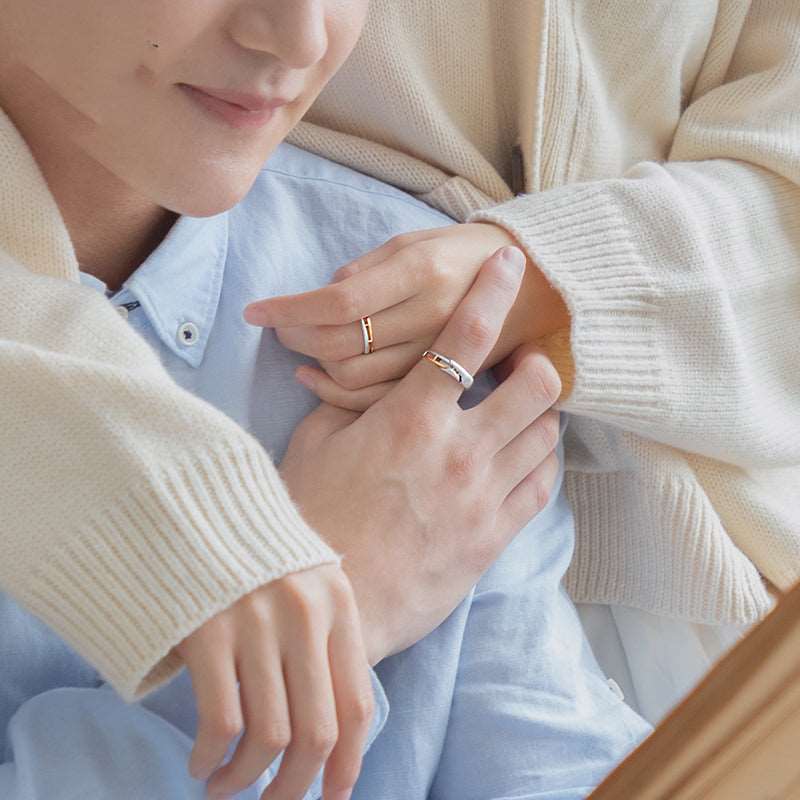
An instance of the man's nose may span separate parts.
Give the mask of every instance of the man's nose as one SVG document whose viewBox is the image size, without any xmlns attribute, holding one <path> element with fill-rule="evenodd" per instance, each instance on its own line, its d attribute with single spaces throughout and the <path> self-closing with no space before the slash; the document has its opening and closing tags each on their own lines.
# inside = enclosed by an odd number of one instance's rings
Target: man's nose
<svg viewBox="0 0 800 800">
<path fill-rule="evenodd" d="M 325 9 L 327 0 L 253 0 L 239 4 L 230 25 L 231 35 L 238 44 L 245 48 L 270 53 L 290 68 L 299 69 L 307 68 L 319 62 L 327 52 L 328 44 Z"/>
</svg>

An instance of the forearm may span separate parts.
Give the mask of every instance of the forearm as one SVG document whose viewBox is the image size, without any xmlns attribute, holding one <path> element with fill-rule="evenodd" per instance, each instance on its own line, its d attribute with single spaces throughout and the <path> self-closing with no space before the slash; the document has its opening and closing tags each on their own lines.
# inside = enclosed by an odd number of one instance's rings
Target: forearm
<svg viewBox="0 0 800 800">
<path fill-rule="evenodd" d="M 171 649 L 202 623 L 252 589 L 283 574 L 338 558 L 298 516 L 271 462 L 256 441 L 224 415 L 175 386 L 145 342 L 133 333 L 104 299 L 63 281 L 39 278 L 8 262 L 0 264 L 0 372 L 3 376 L 0 435 L 5 470 L 0 500 L 3 516 L 0 537 L 5 555 L 0 565 L 0 586 L 55 630 L 129 698 L 145 693 L 173 675 L 182 662 Z"/>
<path fill-rule="evenodd" d="M 571 316 L 569 359 L 564 356 L 565 336 L 555 336 L 554 363 L 574 365 L 574 384 L 562 409 L 602 420 L 681 449 L 739 465 L 779 466 L 800 461 L 800 366 L 794 341 L 800 318 L 797 299 L 800 286 L 800 122 L 794 110 L 800 102 L 800 9 L 791 0 L 754 1 L 726 70 L 715 70 L 716 84 L 709 78 L 682 115 L 666 163 L 644 162 L 631 167 L 624 175 L 559 187 L 474 214 L 472 220 L 494 222 L 510 230 L 565 299 Z"/>
<path fill-rule="evenodd" d="M 569 343 L 575 370 L 573 390 L 561 406 L 564 410 L 610 422 L 673 446 L 734 463 L 782 464 L 799 459 L 800 370 L 785 367 L 797 358 L 788 333 L 797 326 L 796 295 L 800 278 L 796 265 L 800 249 L 800 188 L 755 166 L 729 161 L 694 164 L 638 165 L 623 178 L 569 186 L 518 200 L 475 216 L 507 226 L 566 299 L 572 319 Z"/>
</svg>

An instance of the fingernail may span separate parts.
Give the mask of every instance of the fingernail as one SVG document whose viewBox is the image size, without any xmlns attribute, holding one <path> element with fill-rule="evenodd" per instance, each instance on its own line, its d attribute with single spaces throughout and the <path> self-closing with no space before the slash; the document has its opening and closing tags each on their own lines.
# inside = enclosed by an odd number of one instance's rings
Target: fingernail
<svg viewBox="0 0 800 800">
<path fill-rule="evenodd" d="M 512 246 L 506 246 L 501 251 L 500 255 L 501 259 L 514 269 L 518 273 L 522 273 L 526 264 L 526 256 L 519 248 Z"/>
</svg>

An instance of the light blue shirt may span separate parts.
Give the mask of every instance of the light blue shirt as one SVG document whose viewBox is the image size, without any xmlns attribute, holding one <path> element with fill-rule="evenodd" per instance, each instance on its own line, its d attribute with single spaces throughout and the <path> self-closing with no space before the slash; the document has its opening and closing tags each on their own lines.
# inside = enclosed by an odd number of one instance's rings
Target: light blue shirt
<svg viewBox="0 0 800 800">
<path fill-rule="evenodd" d="M 650 728 L 610 689 L 585 639 L 575 610 L 560 583 L 574 547 L 573 519 L 563 490 L 563 466 L 549 505 L 517 537 L 453 614 L 426 639 L 376 666 L 374 685 L 378 707 L 354 800 L 485 800 L 510 797 L 566 800 L 585 796 Z M 255 435 L 278 462 L 284 453 L 295 425 L 317 404 L 315 397 L 293 379 L 295 366 L 309 360 L 286 350 L 271 331 L 252 327 L 242 320 L 243 306 L 259 298 L 308 290 L 327 283 L 335 269 L 402 232 L 451 224 L 451 220 L 396 189 L 285 144 L 273 156 L 245 200 L 229 212 L 207 219 L 180 217 L 163 242 L 110 300 L 157 352 L 176 382 L 217 406 Z M 0 643 L 16 640 L 0 676 L 0 727 L 13 715 L 6 737 L 6 760 L 0 768 L 0 798 L 202 798 L 202 785 L 187 777 L 186 764 L 196 728 L 194 701 L 186 671 L 139 704 L 125 705 L 108 686 L 101 687 L 93 670 L 42 625 L 0 595 Z M 474 404 L 492 390 L 490 377 L 479 378 L 464 400 Z M 273 768 L 238 798 L 256 798 L 274 774 Z M 98 280 L 84 275 L 84 281 L 106 289 Z M 308 796 L 319 797 L 319 782 Z"/>
</svg>

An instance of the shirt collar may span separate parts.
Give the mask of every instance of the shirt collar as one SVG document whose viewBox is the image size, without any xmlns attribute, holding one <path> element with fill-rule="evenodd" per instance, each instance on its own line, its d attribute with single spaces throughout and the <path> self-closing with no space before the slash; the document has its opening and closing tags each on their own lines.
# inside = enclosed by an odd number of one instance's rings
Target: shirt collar
<svg viewBox="0 0 800 800">
<path fill-rule="evenodd" d="M 228 248 L 229 215 L 225 212 L 209 218 L 179 217 L 161 243 L 129 278 L 114 298 L 115 303 L 125 302 L 127 293 L 138 300 L 153 329 L 168 349 L 191 366 L 197 368 L 202 362 L 218 308 Z M 188 323 L 193 326 L 194 343 L 187 344 L 183 335 Z"/>
</svg>

